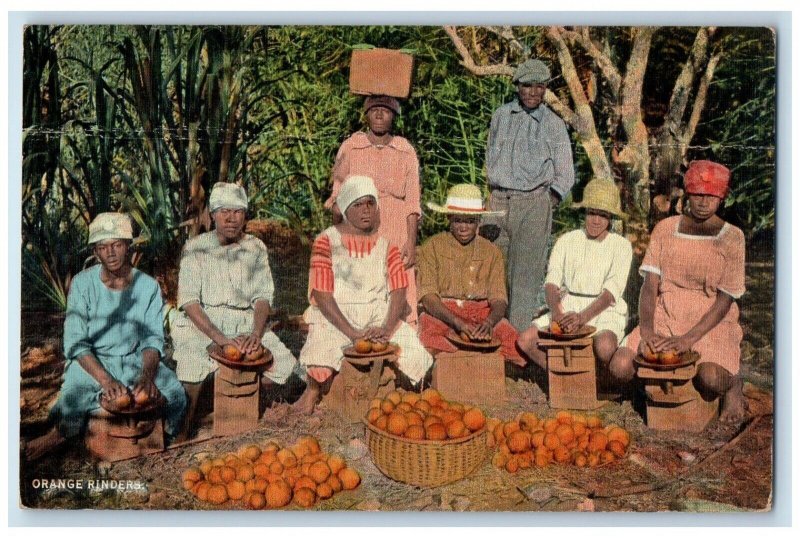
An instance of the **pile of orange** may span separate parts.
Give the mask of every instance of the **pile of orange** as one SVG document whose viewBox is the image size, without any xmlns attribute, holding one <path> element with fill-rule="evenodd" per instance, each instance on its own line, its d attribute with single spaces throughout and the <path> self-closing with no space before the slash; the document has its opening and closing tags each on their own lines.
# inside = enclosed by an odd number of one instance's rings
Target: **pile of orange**
<svg viewBox="0 0 800 538">
<path fill-rule="evenodd" d="M 183 486 L 201 501 L 219 505 L 229 502 L 241 503 L 244 507 L 252 509 L 281 508 L 293 502 L 300 507 L 307 508 L 342 491 L 355 489 L 360 484 L 361 478 L 358 472 L 348 466 L 343 458 L 334 454 L 329 455 L 321 450 L 318 442 L 313 436 L 303 436 L 292 447 L 284 448 L 274 442 L 269 442 L 265 446 L 249 445 L 242 448 L 237 454 L 229 453 L 222 457 L 205 459 L 198 466 L 187 469 L 183 474 Z"/>
<path fill-rule="evenodd" d="M 365 419 L 375 427 L 390 434 L 413 440 L 434 440 L 441 441 L 466 437 L 484 428 L 486 421 L 484 414 L 479 408 L 445 400 L 437 390 L 428 388 L 421 393 L 398 391 L 391 392 L 385 398 L 372 400 Z"/>
<path fill-rule="evenodd" d="M 505 422 L 495 419 L 488 419 L 487 424 L 493 434 L 489 436 L 488 443 L 499 448 L 491 460 L 494 465 L 511 473 L 532 467 L 545 467 L 552 463 L 561 464 L 570 464 L 580 467 L 594 467 L 612 462 L 625 456 L 630 444 L 630 434 L 624 429 L 614 424 L 604 425 L 601 417 L 576 414 L 565 411 L 559 411 L 554 418 L 539 419 L 534 413 L 522 413 L 513 421 Z"/>
</svg>

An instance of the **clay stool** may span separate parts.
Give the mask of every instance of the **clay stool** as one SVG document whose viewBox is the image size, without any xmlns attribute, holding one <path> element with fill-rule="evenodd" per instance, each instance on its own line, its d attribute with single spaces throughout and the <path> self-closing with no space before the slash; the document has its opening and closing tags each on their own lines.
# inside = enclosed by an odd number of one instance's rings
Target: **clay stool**
<svg viewBox="0 0 800 538">
<path fill-rule="evenodd" d="M 701 431 L 713 420 L 717 417 L 719 410 L 719 398 L 707 402 L 695 388 L 691 380 L 696 373 L 696 365 L 692 364 L 675 369 L 659 370 L 638 365 L 637 376 L 643 381 L 646 394 L 646 423 L 648 427 L 660 430 L 675 430 L 697 432 Z"/>
<path fill-rule="evenodd" d="M 587 410 L 596 409 L 606 403 L 597 399 L 597 368 L 592 346 L 593 340 L 589 337 L 579 339 L 560 341 L 548 339 L 541 339 L 537 345 L 546 351 L 549 387 L 549 404 L 551 408 L 562 409 Z"/>
<path fill-rule="evenodd" d="M 370 401 L 374 398 L 383 397 L 395 389 L 394 374 L 386 365 L 397 360 L 396 354 L 365 358 L 344 357 L 340 370 L 334 377 L 329 390 L 323 397 L 322 402 L 329 408 L 351 423 L 358 423 L 362 421 L 368 410 Z"/>
<path fill-rule="evenodd" d="M 437 390 L 447 399 L 478 405 L 502 402 L 505 398 L 505 365 L 503 355 L 498 352 L 488 352 L 460 350 L 452 353 L 444 352 L 438 353 L 435 358 L 433 369 L 431 386 Z"/>
<path fill-rule="evenodd" d="M 89 452 L 101 460 L 113 462 L 164 451 L 164 444 L 163 418 L 161 407 L 143 413 L 133 414 L 115 414 L 101 408 L 90 413 L 85 436 L 85 445 Z"/>
<path fill-rule="evenodd" d="M 219 364 L 219 368 L 214 377 L 214 414 L 213 429 L 214 435 L 224 436 L 231 435 L 254 429 L 257 425 L 259 416 L 259 409 L 260 375 L 258 371 L 233 369 L 223 364 Z"/>
</svg>

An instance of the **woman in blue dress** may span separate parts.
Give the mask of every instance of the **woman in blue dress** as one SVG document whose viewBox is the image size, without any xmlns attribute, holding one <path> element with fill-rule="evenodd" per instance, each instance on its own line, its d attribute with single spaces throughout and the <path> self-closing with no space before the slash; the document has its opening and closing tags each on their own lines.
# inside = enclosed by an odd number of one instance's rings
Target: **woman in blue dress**
<svg viewBox="0 0 800 538">
<path fill-rule="evenodd" d="M 113 409 L 115 399 L 129 391 L 134 398 L 142 391 L 152 400 L 164 397 L 165 434 L 168 442 L 178 432 L 186 405 L 185 393 L 175 373 L 162 363 L 164 341 L 161 291 L 155 280 L 131 266 L 129 252 L 132 236 L 132 225 L 127 215 L 116 213 L 102 213 L 89 226 L 89 240 L 100 263 L 81 272 L 73 280 L 69 291 L 64 331 L 64 351 L 66 362 L 59 398 L 50 411 L 51 431 L 27 444 L 26 451 L 27 460 L 37 459 L 65 441 L 79 437 L 83 433 L 89 413 L 99 408 L 102 398 L 106 407 Z"/>
</svg>

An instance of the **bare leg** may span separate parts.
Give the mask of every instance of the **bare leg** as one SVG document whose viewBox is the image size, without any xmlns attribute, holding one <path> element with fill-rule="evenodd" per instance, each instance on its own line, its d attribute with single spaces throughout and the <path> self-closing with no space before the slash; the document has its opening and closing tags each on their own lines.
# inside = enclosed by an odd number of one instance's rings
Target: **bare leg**
<svg viewBox="0 0 800 538">
<path fill-rule="evenodd" d="M 611 360 L 618 347 L 617 338 L 613 332 L 604 329 L 594 336 L 593 341 L 593 348 L 595 356 L 605 367 L 608 367 Z"/>
<path fill-rule="evenodd" d="M 538 347 L 538 328 L 532 325 L 518 336 L 517 345 L 522 352 L 533 362 L 541 368 L 545 370 L 547 369 L 547 364 L 546 353 Z"/>
<path fill-rule="evenodd" d="M 620 347 L 613 354 L 608 364 L 608 369 L 614 383 L 618 386 L 624 385 L 630 383 L 634 378 L 636 373 L 634 363 L 635 352 L 625 347 Z"/>
<path fill-rule="evenodd" d="M 55 449 L 66 441 L 66 440 L 57 429 L 54 427 L 45 434 L 29 442 L 25 447 L 25 457 L 26 461 L 31 462 L 37 460 Z"/>
<path fill-rule="evenodd" d="M 189 439 L 193 428 L 197 405 L 205 380 L 197 383 L 181 382 L 187 395 L 187 406 L 182 427 L 180 432 L 176 437 L 174 443 L 183 442 Z"/>
<path fill-rule="evenodd" d="M 743 393 L 743 379 L 738 375 L 733 375 L 724 368 L 716 364 L 710 363 L 701 363 L 697 369 L 697 373 L 693 379 L 696 388 L 702 393 L 722 398 L 722 407 L 719 420 L 726 423 L 735 423 L 740 422 L 746 417 L 747 411 L 746 400 Z"/>
<path fill-rule="evenodd" d="M 292 409 L 293 412 L 309 415 L 313 414 L 313 412 L 318 402 L 322 392 L 322 387 L 323 383 L 327 383 L 333 377 L 332 372 L 326 380 L 321 383 L 315 379 L 312 375 L 308 375 L 306 389 L 299 399 L 293 404 Z"/>
</svg>

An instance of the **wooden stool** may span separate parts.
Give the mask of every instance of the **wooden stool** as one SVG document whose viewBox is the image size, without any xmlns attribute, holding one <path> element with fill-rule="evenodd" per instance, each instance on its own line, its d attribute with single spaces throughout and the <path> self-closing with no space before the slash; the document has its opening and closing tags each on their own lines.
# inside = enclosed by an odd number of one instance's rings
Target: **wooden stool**
<svg viewBox="0 0 800 538">
<path fill-rule="evenodd" d="M 450 400 L 477 405 L 498 403 L 505 400 L 505 363 L 503 355 L 498 352 L 488 352 L 458 350 L 451 353 L 443 352 L 436 354 L 432 376 L 432 387 L 439 391 L 444 397 Z"/>
<path fill-rule="evenodd" d="M 658 370 L 638 365 L 637 374 L 644 384 L 646 395 L 646 423 L 648 427 L 660 430 L 675 430 L 695 432 L 701 431 L 713 420 L 717 417 L 719 409 L 719 398 L 707 402 L 695 388 L 691 380 L 696 373 L 696 365 L 692 364 L 671 370 Z"/>
<path fill-rule="evenodd" d="M 85 445 L 89 452 L 101 460 L 113 462 L 163 451 L 164 447 L 164 436 L 162 410 L 159 408 L 139 414 L 115 414 L 101 408 L 90 413 L 85 436 Z"/>
<path fill-rule="evenodd" d="M 546 351 L 549 383 L 549 406 L 558 409 L 590 410 L 595 409 L 606 403 L 597 399 L 597 368 L 592 346 L 593 342 L 592 338 L 582 338 L 578 339 L 560 341 L 548 339 L 541 339 L 537 345 Z"/>
<path fill-rule="evenodd" d="M 259 413 L 260 371 L 234 369 L 220 363 L 214 378 L 214 407 L 213 434 L 223 436 L 232 435 L 251 430 L 257 426 Z"/>
<path fill-rule="evenodd" d="M 340 370 L 334 377 L 329 391 L 324 396 L 322 400 L 329 408 L 351 423 L 360 423 L 366 415 L 371 400 L 378 397 L 382 398 L 395 389 L 394 374 L 391 369 L 385 368 L 387 364 L 397 360 L 396 354 L 365 358 L 344 357 Z"/>
</svg>

